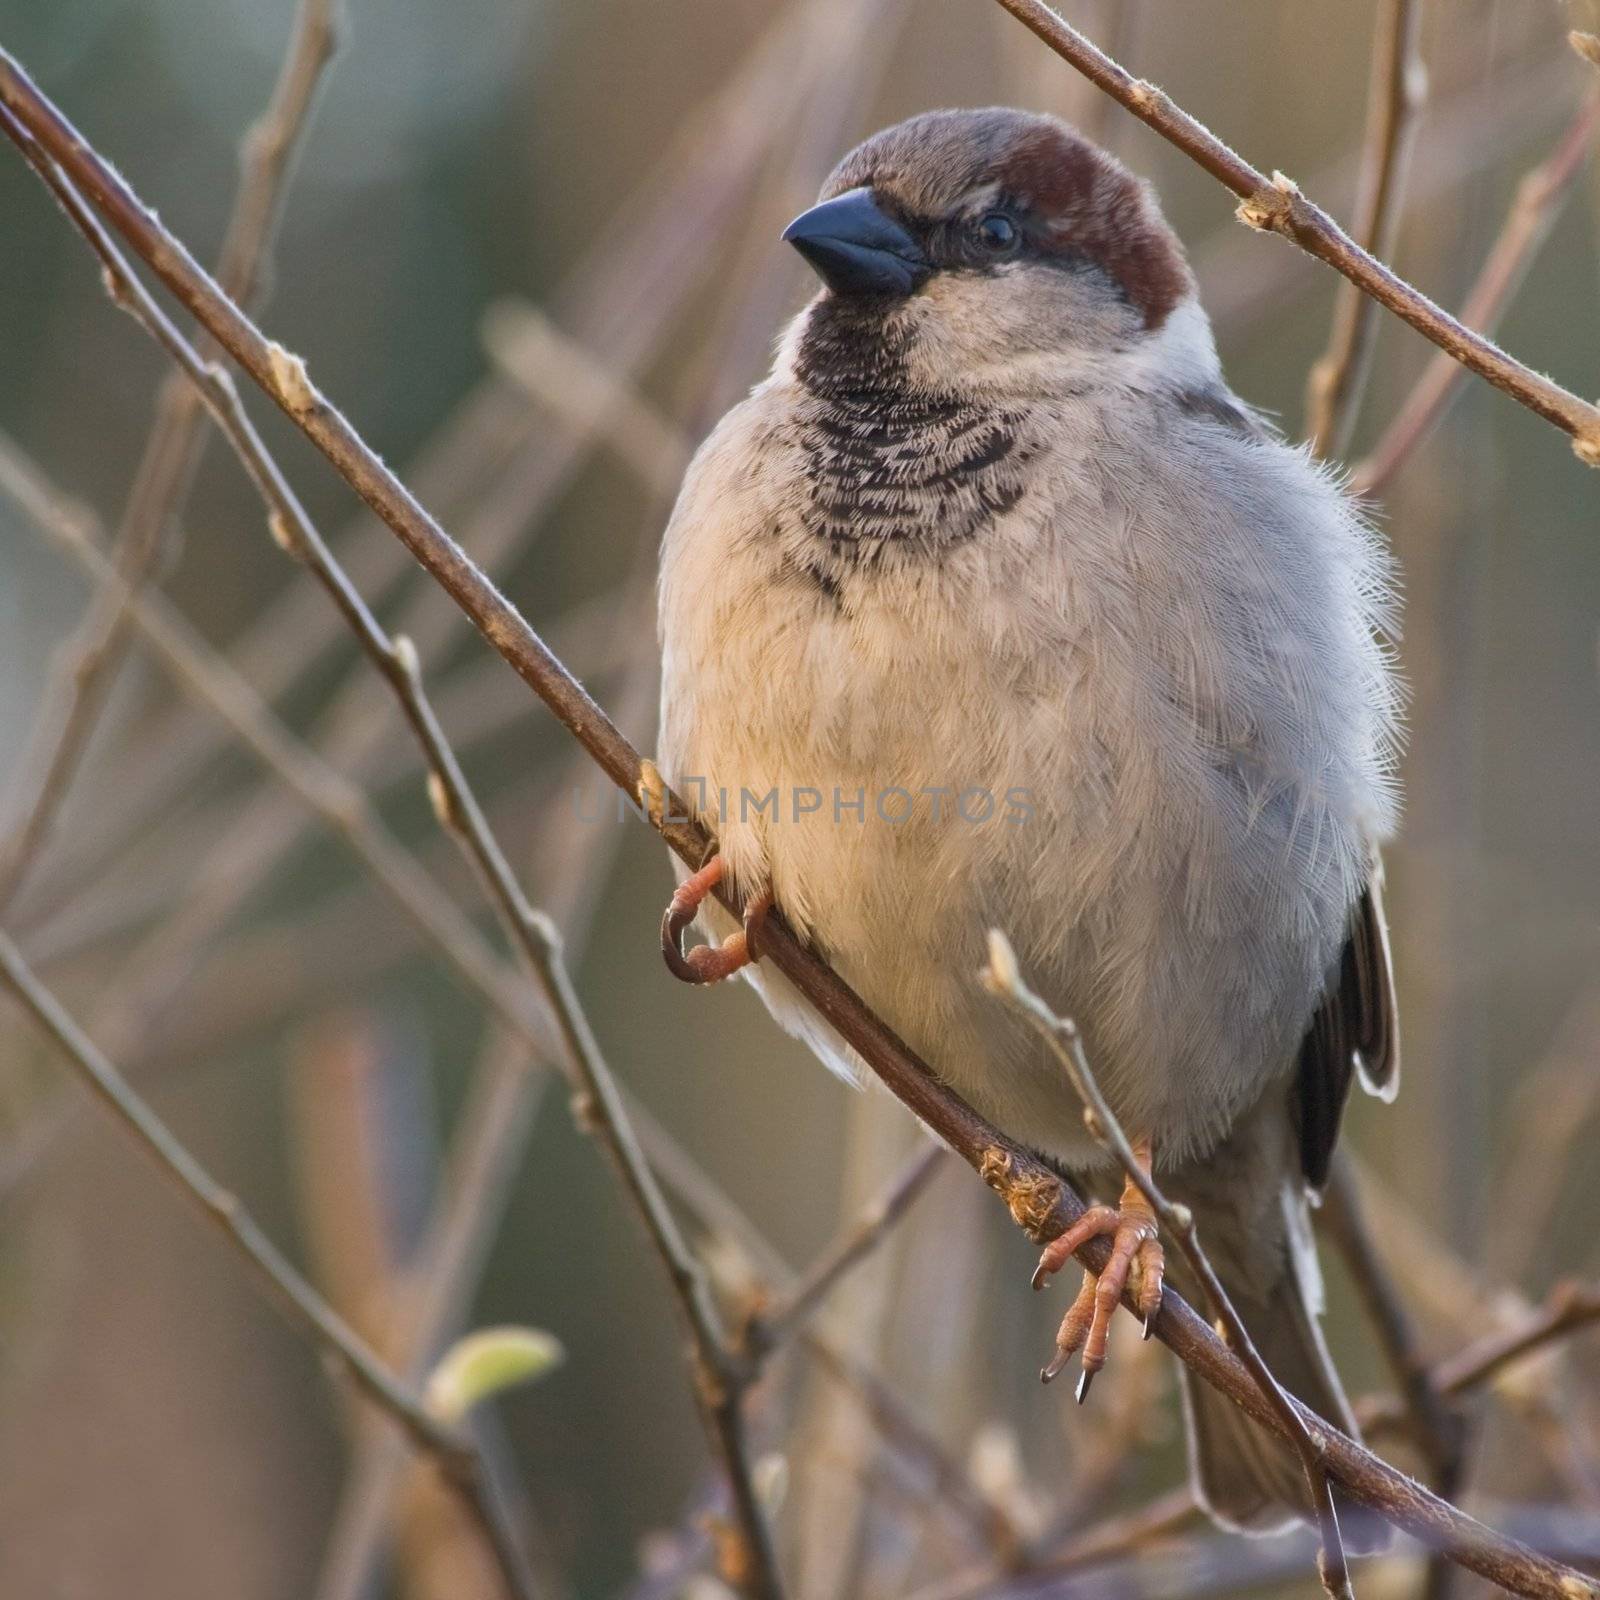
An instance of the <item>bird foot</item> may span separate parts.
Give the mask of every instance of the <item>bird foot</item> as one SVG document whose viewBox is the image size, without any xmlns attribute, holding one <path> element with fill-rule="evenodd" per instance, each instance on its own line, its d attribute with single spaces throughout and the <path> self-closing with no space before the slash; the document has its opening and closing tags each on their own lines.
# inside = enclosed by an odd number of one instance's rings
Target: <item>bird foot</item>
<svg viewBox="0 0 1600 1600">
<path fill-rule="evenodd" d="M 756 945 L 760 930 L 773 903 L 770 895 L 764 894 L 751 901 L 745 910 L 743 930 L 724 939 L 720 945 L 706 944 L 685 951 L 682 938 L 705 900 L 721 881 L 725 871 L 722 857 L 716 854 L 701 868 L 684 880 L 675 892 L 664 915 L 661 932 L 662 953 L 669 970 L 683 982 L 698 985 L 712 984 L 727 978 L 759 958 Z"/>
<path fill-rule="evenodd" d="M 1155 1217 L 1143 1195 L 1130 1182 L 1118 1208 L 1100 1205 L 1089 1208 L 1066 1232 L 1045 1246 L 1032 1278 L 1037 1291 L 1091 1238 L 1109 1236 L 1113 1240 L 1111 1257 L 1099 1275 L 1086 1269 L 1080 1290 L 1062 1320 L 1056 1339 L 1056 1350 L 1041 1372 L 1041 1380 L 1048 1384 L 1065 1368 L 1073 1355 L 1082 1349 L 1081 1372 L 1075 1398 L 1083 1404 L 1096 1373 L 1105 1365 L 1111 1319 L 1132 1279 L 1138 1311 L 1144 1322 L 1144 1337 L 1148 1339 L 1161 1304 L 1165 1255 L 1158 1240 Z"/>
</svg>

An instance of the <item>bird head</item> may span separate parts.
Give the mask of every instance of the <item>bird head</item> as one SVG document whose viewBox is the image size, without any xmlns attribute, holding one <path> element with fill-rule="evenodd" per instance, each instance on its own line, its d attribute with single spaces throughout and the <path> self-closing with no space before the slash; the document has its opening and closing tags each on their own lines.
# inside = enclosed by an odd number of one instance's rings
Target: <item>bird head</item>
<svg viewBox="0 0 1600 1600">
<path fill-rule="evenodd" d="M 876 134 L 847 155 L 826 181 L 818 204 L 794 220 L 783 235 L 815 269 L 824 287 L 792 332 L 787 358 L 809 385 L 985 388 L 1030 394 L 1152 365 L 1178 368 L 1181 381 L 1204 382 L 1215 374 L 1215 353 L 1182 250 L 1148 186 L 1067 125 L 1052 117 L 995 108 L 924 113 Z"/>
</svg>

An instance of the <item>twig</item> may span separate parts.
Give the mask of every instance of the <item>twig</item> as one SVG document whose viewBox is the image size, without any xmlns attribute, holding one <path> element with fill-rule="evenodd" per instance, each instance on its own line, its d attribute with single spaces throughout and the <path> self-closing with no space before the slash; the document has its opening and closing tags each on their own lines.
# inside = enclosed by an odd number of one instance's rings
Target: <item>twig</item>
<svg viewBox="0 0 1600 1600">
<path fill-rule="evenodd" d="M 163 564 L 167 535 L 192 481 L 206 438 L 199 425 L 203 413 L 190 386 L 174 375 L 162 389 L 156 416 L 115 541 L 115 581 L 103 580 L 81 626 L 52 669 L 42 702 L 41 719 L 28 740 L 34 755 L 23 769 L 37 774 L 16 829 L 0 850 L 0 909 L 11 902 L 48 838 L 87 748 L 129 640 L 127 602 Z M 218 281 L 235 301 L 252 306 L 268 270 L 268 253 L 298 153 L 326 68 L 338 49 L 339 0 L 300 0 L 283 65 L 265 110 L 242 141 L 240 185 L 217 264 Z"/>
<path fill-rule="evenodd" d="M 1170 1491 L 1130 1512 L 1101 1521 L 1033 1563 L 1021 1575 L 963 1574 L 916 1591 L 908 1600 L 1021 1600 L 1022 1596 L 1041 1596 L 1050 1592 L 1045 1586 L 1069 1577 L 1089 1567 L 1098 1567 L 1167 1539 L 1197 1521 L 1202 1514 L 1191 1490 L 1186 1487 Z"/>
<path fill-rule="evenodd" d="M 407 638 L 390 639 L 315 529 L 244 411 L 227 372 L 204 361 L 153 301 L 59 169 L 23 135 L 22 149 L 102 259 L 111 298 L 136 318 L 193 382 L 266 503 L 273 536 L 287 554 L 306 565 L 340 611 L 362 648 L 394 693 L 429 763 L 429 793 L 441 824 L 456 836 L 481 876 L 516 948 L 552 1013 L 574 1088 L 577 1120 L 604 1148 L 665 1266 L 694 1345 L 696 1386 L 713 1444 L 727 1475 L 741 1537 L 726 1544 L 729 1579 L 754 1600 L 776 1600 L 782 1591 L 743 1433 L 735 1361 L 727 1346 L 698 1263 L 691 1253 L 632 1133 L 624 1107 L 570 982 L 554 925 L 529 904 L 496 841 L 424 692 L 416 649 Z"/>
<path fill-rule="evenodd" d="M 925 1479 L 918 1491 L 935 1497 L 957 1513 L 982 1547 L 990 1549 L 1003 1567 L 1014 1570 L 1023 1561 L 1024 1539 L 1009 1512 L 978 1487 L 961 1465 L 938 1446 L 928 1429 L 880 1378 L 856 1361 L 829 1338 L 806 1329 L 798 1337 L 822 1370 L 860 1403 L 893 1456 L 917 1468 Z"/>
<path fill-rule="evenodd" d="M 762 152 L 803 83 L 793 68 L 797 53 L 830 23 L 829 13 L 809 0 L 788 0 L 733 70 L 726 84 L 702 102 L 639 181 L 617 217 L 567 271 L 552 297 L 557 322 L 583 342 L 603 351 L 614 370 L 637 373 L 657 354 L 676 314 L 719 264 L 716 236 L 758 168 Z M 497 375 L 476 386 L 410 468 L 408 479 L 424 502 L 460 513 L 465 542 L 492 572 L 520 549 L 583 459 L 591 439 L 571 429 L 550 428 L 537 408 Z M 141 772 L 129 776 L 132 795 L 92 851 L 80 845 L 60 868 L 74 886 L 89 883 L 185 791 L 222 746 L 212 728 L 180 708 L 152 737 Z M 306 586 L 290 585 L 243 632 L 234 651 L 240 670 L 273 701 L 317 668 L 342 634 L 318 595 Z M 381 612 L 390 590 L 414 570 L 379 518 L 363 509 L 339 541 L 348 571 Z M 396 630 L 412 637 L 427 664 L 457 619 L 423 594 L 396 614 Z M 363 677 L 337 703 L 341 742 L 380 739 L 384 729 L 359 691 Z"/>
<path fill-rule="evenodd" d="M 1436 1386 L 1446 1394 L 1459 1395 L 1490 1381 L 1506 1369 L 1559 1340 L 1600 1322 L 1600 1284 L 1585 1284 L 1568 1281 L 1553 1288 L 1544 1305 L 1521 1324 L 1485 1338 L 1435 1367 L 1433 1376 Z"/>
<path fill-rule="evenodd" d="M 889 1446 L 892 1457 L 916 1470 L 922 1491 L 929 1491 L 960 1518 L 975 1542 L 1009 1567 L 1022 1546 L 1021 1534 L 1006 1509 L 986 1495 L 963 1466 L 931 1434 L 888 1384 L 865 1362 L 847 1350 L 824 1325 L 802 1322 L 794 1324 L 794 1336 L 831 1378 L 852 1394 Z M 641 1104 L 629 1107 L 642 1140 L 646 1141 L 653 1165 L 690 1212 L 724 1248 L 710 1253 L 711 1269 L 727 1295 L 748 1300 L 770 1299 L 774 1293 L 792 1293 L 797 1279 L 743 1211 L 702 1168 L 695 1164 Z M 751 1282 L 751 1267 L 759 1281 Z"/>
<path fill-rule="evenodd" d="M 414 1295 L 418 1251 L 408 1215 L 414 1187 L 435 1174 L 436 1133 L 411 1080 L 425 1068 L 409 1049 L 396 1050 L 372 1014 L 342 1009 L 313 1023 L 291 1051 L 288 1106 L 309 1246 L 323 1292 L 414 1392 L 423 1392 L 440 1351 L 431 1345 L 423 1361 L 414 1360 L 406 1334 L 406 1310 Z M 478 1600 L 504 1600 L 504 1589 L 474 1530 L 423 1464 L 407 1479 L 401 1544 L 407 1591 L 468 1595 Z M 530 1564 L 545 1600 L 566 1588 L 549 1555 L 547 1539 L 523 1506 L 519 1519 Z M 363 1410 L 350 1419 L 357 1440 L 380 1428 L 383 1438 L 403 1440 L 383 1419 Z M 483 1447 L 485 1469 L 495 1474 L 495 1454 Z M 513 1484 L 503 1483 L 501 1497 L 511 1505 Z M 527 1130 L 528 1117 L 512 1117 L 519 1131 Z"/>
<path fill-rule="evenodd" d="M 1341 1252 L 1403 1398 L 1413 1440 L 1428 1461 L 1431 1487 L 1448 1497 L 1455 1492 L 1461 1467 L 1463 1438 L 1461 1417 L 1445 1404 L 1435 1376 L 1421 1353 L 1411 1316 L 1396 1293 L 1392 1279 L 1375 1251 L 1347 1156 L 1336 1156 L 1318 1220 Z"/>
<path fill-rule="evenodd" d="M 762 1358 L 797 1330 L 850 1271 L 871 1254 L 914 1204 L 938 1172 L 947 1153 L 941 1146 L 932 1145 L 916 1154 L 880 1197 L 871 1202 L 837 1241 L 822 1252 L 778 1305 L 755 1314 L 746 1325 L 746 1342 L 757 1358 Z"/>
<path fill-rule="evenodd" d="M 682 805 L 516 611 L 312 384 L 301 361 L 267 340 L 219 290 L 187 252 L 4 52 L 0 52 L 0 102 L 73 178 L 174 294 L 205 325 L 344 476 L 621 789 L 644 800 L 652 826 L 685 861 L 703 860 L 710 838 Z M 995 1129 L 946 1087 L 818 956 L 801 946 L 778 913 L 763 928 L 763 954 L 851 1045 L 904 1104 L 963 1156 L 1005 1200 L 1015 1220 L 1038 1242 L 1057 1236 L 1082 1212 L 1082 1203 L 1042 1161 Z M 1519 1593 L 1559 1600 L 1600 1600 L 1600 1584 L 1490 1531 L 1306 1411 L 1321 1462 L 1355 1498 L 1419 1537 L 1447 1546 L 1458 1563 Z M 1176 1293 L 1168 1292 L 1155 1331 L 1201 1378 L 1228 1393 L 1245 1413 L 1277 1433 L 1285 1426 L 1244 1365 Z M 1078 1256 L 1092 1271 L 1102 1267 L 1110 1252 L 1105 1240 L 1094 1240 Z"/>
<path fill-rule="evenodd" d="M 1577 997 L 1561 1021 L 1543 1058 L 1522 1073 L 1507 1110 L 1509 1129 L 1498 1163 L 1496 1192 L 1503 1197 L 1495 1207 L 1483 1255 L 1490 1270 L 1507 1277 L 1541 1270 L 1531 1245 L 1549 1240 L 1565 1185 L 1571 1178 L 1575 1157 L 1586 1148 L 1585 1135 L 1600 1114 L 1600 986 L 1592 984 Z"/>
<path fill-rule="evenodd" d="M 1531 58 L 1510 60 L 1495 81 L 1494 117 L 1484 116 L 1483 58 L 1474 56 L 1475 72 L 1467 83 L 1431 82 L 1427 138 L 1418 140 L 1408 168 L 1407 207 L 1435 205 L 1460 192 L 1464 184 L 1503 163 L 1506 152 L 1549 123 L 1552 105 L 1560 105 L 1572 82 L 1572 68 L 1564 54 L 1558 58 L 1535 53 Z M 1259 241 L 1230 218 L 1197 240 L 1191 252 L 1203 302 L 1220 332 L 1265 326 L 1273 317 L 1287 314 L 1322 282 L 1295 251 L 1261 250 Z M 1311 169 L 1304 187 L 1315 194 L 1354 195 L 1360 150 L 1333 157 Z"/>
<path fill-rule="evenodd" d="M 1574 450 L 1587 465 L 1600 465 L 1600 410 L 1512 357 L 1487 338 L 1465 326 L 1357 244 L 1290 179 L 1279 173 L 1264 175 L 1152 83 L 1135 78 L 1039 0 L 997 0 L 1007 10 L 1067 62 L 1242 199 L 1237 215 L 1250 227 L 1279 234 L 1332 267 L 1459 362 L 1573 438 Z"/>
<path fill-rule="evenodd" d="M 493 1211 L 491 1197 L 540 1086 L 538 1065 L 527 1052 L 549 1053 L 550 1037 L 471 923 L 457 914 L 436 887 L 415 895 L 396 890 L 387 867 L 391 855 L 407 873 L 416 869 L 355 789 L 298 739 L 162 597 L 146 593 L 130 608 L 135 624 L 190 691 L 220 712 L 249 747 L 331 825 L 346 834 L 373 877 L 500 1019 L 502 1036 L 460 1119 L 460 1174 L 449 1183 L 450 1217 L 441 1218 L 419 1268 L 413 1354 L 422 1362 L 441 1336 L 460 1272 L 470 1268 L 477 1231 Z M 1019 1544 L 1003 1515 L 964 1490 L 964 1475 L 910 1419 L 894 1396 L 873 1375 L 817 1333 L 804 1333 L 834 1356 L 834 1372 L 859 1395 L 902 1459 L 909 1459 L 985 1540 L 995 1536 L 1004 1550 Z M 90 514 L 76 512 L 0 441 L 0 479 L 53 541 L 97 576 L 106 563 L 92 539 Z M 355 1477 L 361 1489 L 347 1534 L 336 1540 L 325 1593 L 343 1595 L 358 1589 L 398 1462 L 386 1451 L 382 1468 L 358 1458 Z M 636 1106 L 629 1108 L 652 1161 L 713 1229 L 724 1232 L 741 1213 L 715 1192 L 659 1126 Z M 6 1194 L 52 1142 L 67 1113 L 37 1115 L 0 1172 L 0 1197 Z M 744 1229 L 736 1231 L 741 1249 L 754 1249 L 768 1277 L 778 1271 L 777 1259 Z M 570 850 L 559 857 L 559 866 L 592 888 L 594 876 Z M 783 1317 L 786 1331 L 796 1331 L 805 1314 Z M 651 675 L 640 673 L 639 682 L 648 691 Z M 572 898 L 558 886 L 556 901 Z"/>
<path fill-rule="evenodd" d="M 1419 52 L 1422 0 L 1384 0 L 1377 19 L 1362 164 L 1352 233 L 1362 250 L 1380 259 L 1391 256 L 1398 233 L 1409 158 L 1426 89 L 1426 71 Z M 1322 457 L 1343 455 L 1353 430 L 1370 365 L 1378 304 L 1349 280 L 1337 289 L 1328 346 L 1308 374 L 1306 434 L 1314 452 Z"/>
<path fill-rule="evenodd" d="M 444 1177 L 409 1279 L 413 1288 L 395 1318 L 395 1337 L 404 1353 L 408 1375 L 420 1376 L 450 1333 L 480 1271 L 487 1243 L 496 1230 L 546 1079 L 539 1056 L 520 1033 L 503 1022 L 493 1029 L 473 1072 L 468 1097 L 452 1133 Z M 315 1593 L 319 1600 L 337 1600 L 365 1593 L 371 1567 L 390 1524 L 389 1508 L 406 1461 L 403 1440 L 388 1432 L 360 1440 L 340 1496 Z M 598 846 L 585 850 L 567 848 L 559 855 L 548 900 L 575 946 L 581 946 L 590 908 L 606 878 Z M 629 695 L 653 690 L 653 675 L 636 668 Z M 611 842 L 616 836 L 608 830 L 596 837 Z"/>
<path fill-rule="evenodd" d="M 1113 1155 L 1153 1209 L 1164 1231 L 1177 1240 L 1222 1330 L 1227 1347 L 1238 1356 L 1281 1423 L 1280 1429 L 1299 1455 L 1319 1527 L 1320 1547 L 1317 1566 L 1324 1588 L 1335 1600 L 1353 1600 L 1353 1591 L 1326 1468 L 1304 1418 L 1262 1358 L 1201 1245 L 1191 1209 L 1168 1199 L 1140 1161 L 1093 1075 L 1078 1027 L 1071 1019 L 1058 1016 L 1023 982 L 1015 955 L 1003 932 L 989 931 L 989 963 L 982 975 L 984 985 L 1019 1012 L 1054 1052 L 1085 1109 L 1084 1122 L 1092 1137 Z"/>
<path fill-rule="evenodd" d="M 1587 96 L 1545 160 L 1524 175 L 1500 231 L 1462 307 L 1460 319 L 1465 325 L 1492 333 L 1556 221 L 1600 129 L 1600 93 Z M 1462 365 L 1448 353 L 1433 357 L 1370 454 L 1354 467 L 1350 488 L 1360 496 L 1377 494 L 1438 425 L 1466 377 Z"/>
<path fill-rule="evenodd" d="M 1445 1498 L 1454 1499 L 1468 1478 L 1469 1436 L 1465 1418 L 1445 1401 L 1421 1350 L 1412 1319 L 1375 1247 L 1361 1204 L 1359 1190 L 1347 1151 L 1338 1151 L 1316 1220 L 1339 1249 L 1402 1397 L 1409 1435 L 1427 1464 L 1429 1487 Z M 1436 1551 L 1430 1555 L 1423 1591 L 1425 1600 L 1438 1600 L 1449 1593 L 1455 1572 Z"/>
<path fill-rule="evenodd" d="M 639 397 L 631 382 L 600 362 L 590 350 L 563 332 L 537 307 L 524 301 L 507 299 L 492 303 L 481 320 L 484 346 L 499 369 L 534 399 L 558 415 L 572 428 L 606 440 L 650 491 L 670 502 L 688 462 L 681 431 Z"/>
<path fill-rule="evenodd" d="M 178 1189 L 235 1247 L 288 1318 L 333 1358 L 366 1396 L 397 1421 L 417 1447 L 433 1459 L 480 1526 L 513 1595 L 526 1598 L 532 1591 L 517 1542 L 492 1494 L 480 1457 L 468 1441 L 430 1416 L 266 1236 L 235 1195 L 221 1187 L 140 1098 L 35 976 L 11 938 L 0 930 L 0 979 L 15 993 L 43 1032 L 53 1039 L 83 1081 L 134 1136 Z"/>
<path fill-rule="evenodd" d="M 1221 1532 L 1183 1538 L 1159 1538 L 1084 1564 L 1081 1581 L 1056 1583 L 1054 1576 L 1023 1574 L 946 1597 L 942 1591 L 915 1595 L 914 1600 L 1018 1600 L 1169 1600 L 1178 1595 L 1184 1600 L 1239 1600 L 1246 1595 L 1274 1596 L 1288 1592 L 1314 1550 L 1313 1538 L 1302 1534 L 1258 1541 Z M 1495 1516 L 1537 1548 L 1589 1566 L 1600 1556 L 1600 1527 L 1593 1516 L 1563 1508 L 1520 1505 L 1494 1506 Z M 1394 1592 L 1407 1593 L 1402 1566 Z"/>
<path fill-rule="evenodd" d="M 213 710 L 261 762 L 341 837 L 376 883 L 433 944 L 467 984 L 502 1009 L 527 1019 L 531 1009 L 509 984 L 491 948 L 439 884 L 387 828 L 360 788 L 327 764 L 289 729 L 219 653 L 160 595 L 127 596 L 128 616 L 163 664 L 190 693 Z M 82 528 L 53 515 L 39 522 L 52 540 L 98 581 L 116 583 L 116 573 Z"/>
</svg>

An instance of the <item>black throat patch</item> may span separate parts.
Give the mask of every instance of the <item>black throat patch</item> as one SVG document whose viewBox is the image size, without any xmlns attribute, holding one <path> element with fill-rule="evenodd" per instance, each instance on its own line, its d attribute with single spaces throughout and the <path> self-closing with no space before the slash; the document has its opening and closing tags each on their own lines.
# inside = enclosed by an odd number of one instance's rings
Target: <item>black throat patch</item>
<svg viewBox="0 0 1600 1600">
<path fill-rule="evenodd" d="M 796 376 L 809 397 L 797 414 L 798 439 L 804 456 L 807 502 L 801 519 L 807 531 L 825 547 L 826 560 L 819 564 L 835 585 L 849 571 L 907 558 L 935 558 L 972 540 L 1022 498 L 1029 449 L 1019 441 L 1022 412 L 911 385 L 891 316 L 872 302 L 852 303 L 828 297 L 812 308 L 797 353 Z"/>
</svg>

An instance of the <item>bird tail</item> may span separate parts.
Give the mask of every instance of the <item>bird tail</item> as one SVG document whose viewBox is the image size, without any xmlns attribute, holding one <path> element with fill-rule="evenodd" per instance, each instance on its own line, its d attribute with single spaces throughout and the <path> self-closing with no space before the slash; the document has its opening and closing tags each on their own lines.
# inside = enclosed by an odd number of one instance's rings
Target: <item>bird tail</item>
<svg viewBox="0 0 1600 1600">
<path fill-rule="evenodd" d="M 1287 1235 L 1272 1241 L 1278 1272 L 1262 1272 L 1260 1262 L 1213 1261 L 1256 1347 L 1279 1382 L 1308 1407 L 1353 1438 L 1359 1437 L 1350 1407 L 1318 1326 L 1321 1286 L 1303 1196 L 1286 1184 L 1283 1197 Z M 1244 1415 L 1231 1400 L 1179 1367 L 1187 1431 L 1191 1477 L 1198 1500 L 1217 1523 L 1244 1532 L 1263 1535 L 1315 1516 L 1304 1472 L 1293 1449 Z M 1381 1547 L 1387 1538 L 1380 1525 L 1345 1528 L 1346 1545 L 1354 1551 Z M 1202 1212 L 1200 1237 L 1206 1237 Z"/>
</svg>

